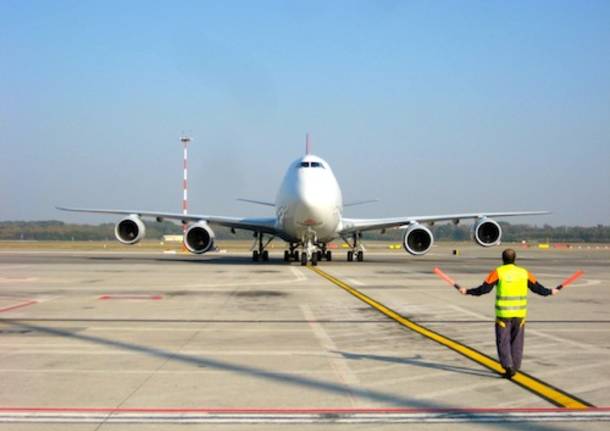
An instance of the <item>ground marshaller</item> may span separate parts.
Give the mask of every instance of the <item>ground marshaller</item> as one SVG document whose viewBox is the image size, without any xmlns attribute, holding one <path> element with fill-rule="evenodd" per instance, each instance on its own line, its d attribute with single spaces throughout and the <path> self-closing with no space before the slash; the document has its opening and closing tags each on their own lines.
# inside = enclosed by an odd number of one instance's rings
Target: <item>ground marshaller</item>
<svg viewBox="0 0 610 431">
<path fill-rule="evenodd" d="M 528 289 L 537 294 L 544 296 L 555 295 L 559 292 L 559 288 L 549 289 L 541 285 L 533 275 L 525 269 L 515 265 L 516 253 L 513 249 L 505 249 L 502 254 L 503 265 L 498 267 L 490 273 L 481 285 L 475 288 L 467 289 L 456 284 L 455 286 L 461 294 L 477 296 L 489 293 L 496 286 L 496 299 L 495 304 L 496 318 L 495 329 L 497 350 L 501 365 L 505 370 L 504 378 L 511 379 L 520 368 L 523 354 L 525 322 L 527 314 L 527 297 Z"/>
</svg>

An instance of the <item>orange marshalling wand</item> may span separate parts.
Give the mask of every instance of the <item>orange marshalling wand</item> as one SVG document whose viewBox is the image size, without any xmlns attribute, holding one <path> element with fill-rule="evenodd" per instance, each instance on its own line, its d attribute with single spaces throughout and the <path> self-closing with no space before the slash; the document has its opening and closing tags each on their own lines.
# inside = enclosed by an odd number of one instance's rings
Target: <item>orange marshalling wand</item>
<svg viewBox="0 0 610 431">
<path fill-rule="evenodd" d="M 584 273 L 583 271 L 579 270 L 563 281 L 556 289 L 560 290 L 573 282 L 582 276 Z"/>
<path fill-rule="evenodd" d="M 451 278 L 442 271 L 439 267 L 435 267 L 433 271 L 438 276 L 452 286 L 457 288 L 457 283 Z"/>
</svg>

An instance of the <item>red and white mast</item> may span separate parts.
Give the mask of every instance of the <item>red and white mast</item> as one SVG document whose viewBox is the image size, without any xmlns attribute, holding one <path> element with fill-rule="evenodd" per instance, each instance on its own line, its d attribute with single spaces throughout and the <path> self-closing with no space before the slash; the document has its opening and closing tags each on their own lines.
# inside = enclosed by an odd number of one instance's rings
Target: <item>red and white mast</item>
<svg viewBox="0 0 610 431">
<path fill-rule="evenodd" d="M 191 138 L 186 136 L 180 137 L 180 141 L 183 145 L 183 192 L 182 211 L 185 216 L 188 212 L 188 146 L 191 142 Z M 185 233 L 187 225 L 183 223 L 183 232 Z"/>
</svg>

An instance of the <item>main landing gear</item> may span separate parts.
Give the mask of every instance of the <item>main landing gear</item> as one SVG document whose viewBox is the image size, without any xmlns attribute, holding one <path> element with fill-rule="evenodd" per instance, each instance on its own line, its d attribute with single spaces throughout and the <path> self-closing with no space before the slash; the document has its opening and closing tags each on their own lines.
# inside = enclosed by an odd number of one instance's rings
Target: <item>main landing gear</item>
<svg viewBox="0 0 610 431">
<path fill-rule="evenodd" d="M 364 259 L 364 255 L 362 250 L 356 251 L 349 250 L 347 253 L 347 262 L 351 262 L 355 260 L 362 262 Z"/>
<path fill-rule="evenodd" d="M 287 262 L 291 262 L 293 261 L 298 262 L 300 257 L 299 251 L 297 250 L 296 249 L 296 245 L 292 244 L 290 244 L 290 249 L 284 251 L 284 261 Z"/>
<path fill-rule="evenodd" d="M 347 253 L 347 261 L 351 262 L 355 260 L 361 263 L 364 259 L 364 247 L 360 243 L 361 233 L 357 232 L 352 235 L 352 242 L 350 243 L 348 239 L 344 237 L 343 240 L 349 245 L 350 249 Z"/>
<path fill-rule="evenodd" d="M 318 261 L 320 261 L 324 259 L 328 261 L 332 261 L 332 252 L 324 248 L 321 250 L 319 250 L 315 253 L 317 253 Z"/>
<path fill-rule="evenodd" d="M 255 239 L 256 237 L 255 243 L 256 249 L 252 251 L 252 259 L 255 263 L 261 260 L 265 262 L 269 260 L 269 252 L 265 249 L 271 242 L 274 238 L 273 236 L 269 238 L 265 243 L 264 240 L 264 234 L 260 232 L 255 232 Z"/>
</svg>

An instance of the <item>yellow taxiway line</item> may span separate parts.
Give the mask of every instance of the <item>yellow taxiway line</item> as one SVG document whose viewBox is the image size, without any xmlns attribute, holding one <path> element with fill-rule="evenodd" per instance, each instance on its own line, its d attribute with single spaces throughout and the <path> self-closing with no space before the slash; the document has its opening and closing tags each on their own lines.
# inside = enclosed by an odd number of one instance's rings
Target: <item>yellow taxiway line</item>
<svg viewBox="0 0 610 431">
<path fill-rule="evenodd" d="M 393 320 L 413 331 L 446 347 L 499 374 L 503 374 L 504 370 L 499 362 L 487 355 L 461 343 L 444 336 L 417 323 L 403 316 L 326 272 L 316 267 L 310 266 L 308 268 Z M 517 372 L 511 381 L 559 407 L 574 409 L 587 409 L 595 406 L 587 402 L 567 393 L 523 372 Z"/>
</svg>

